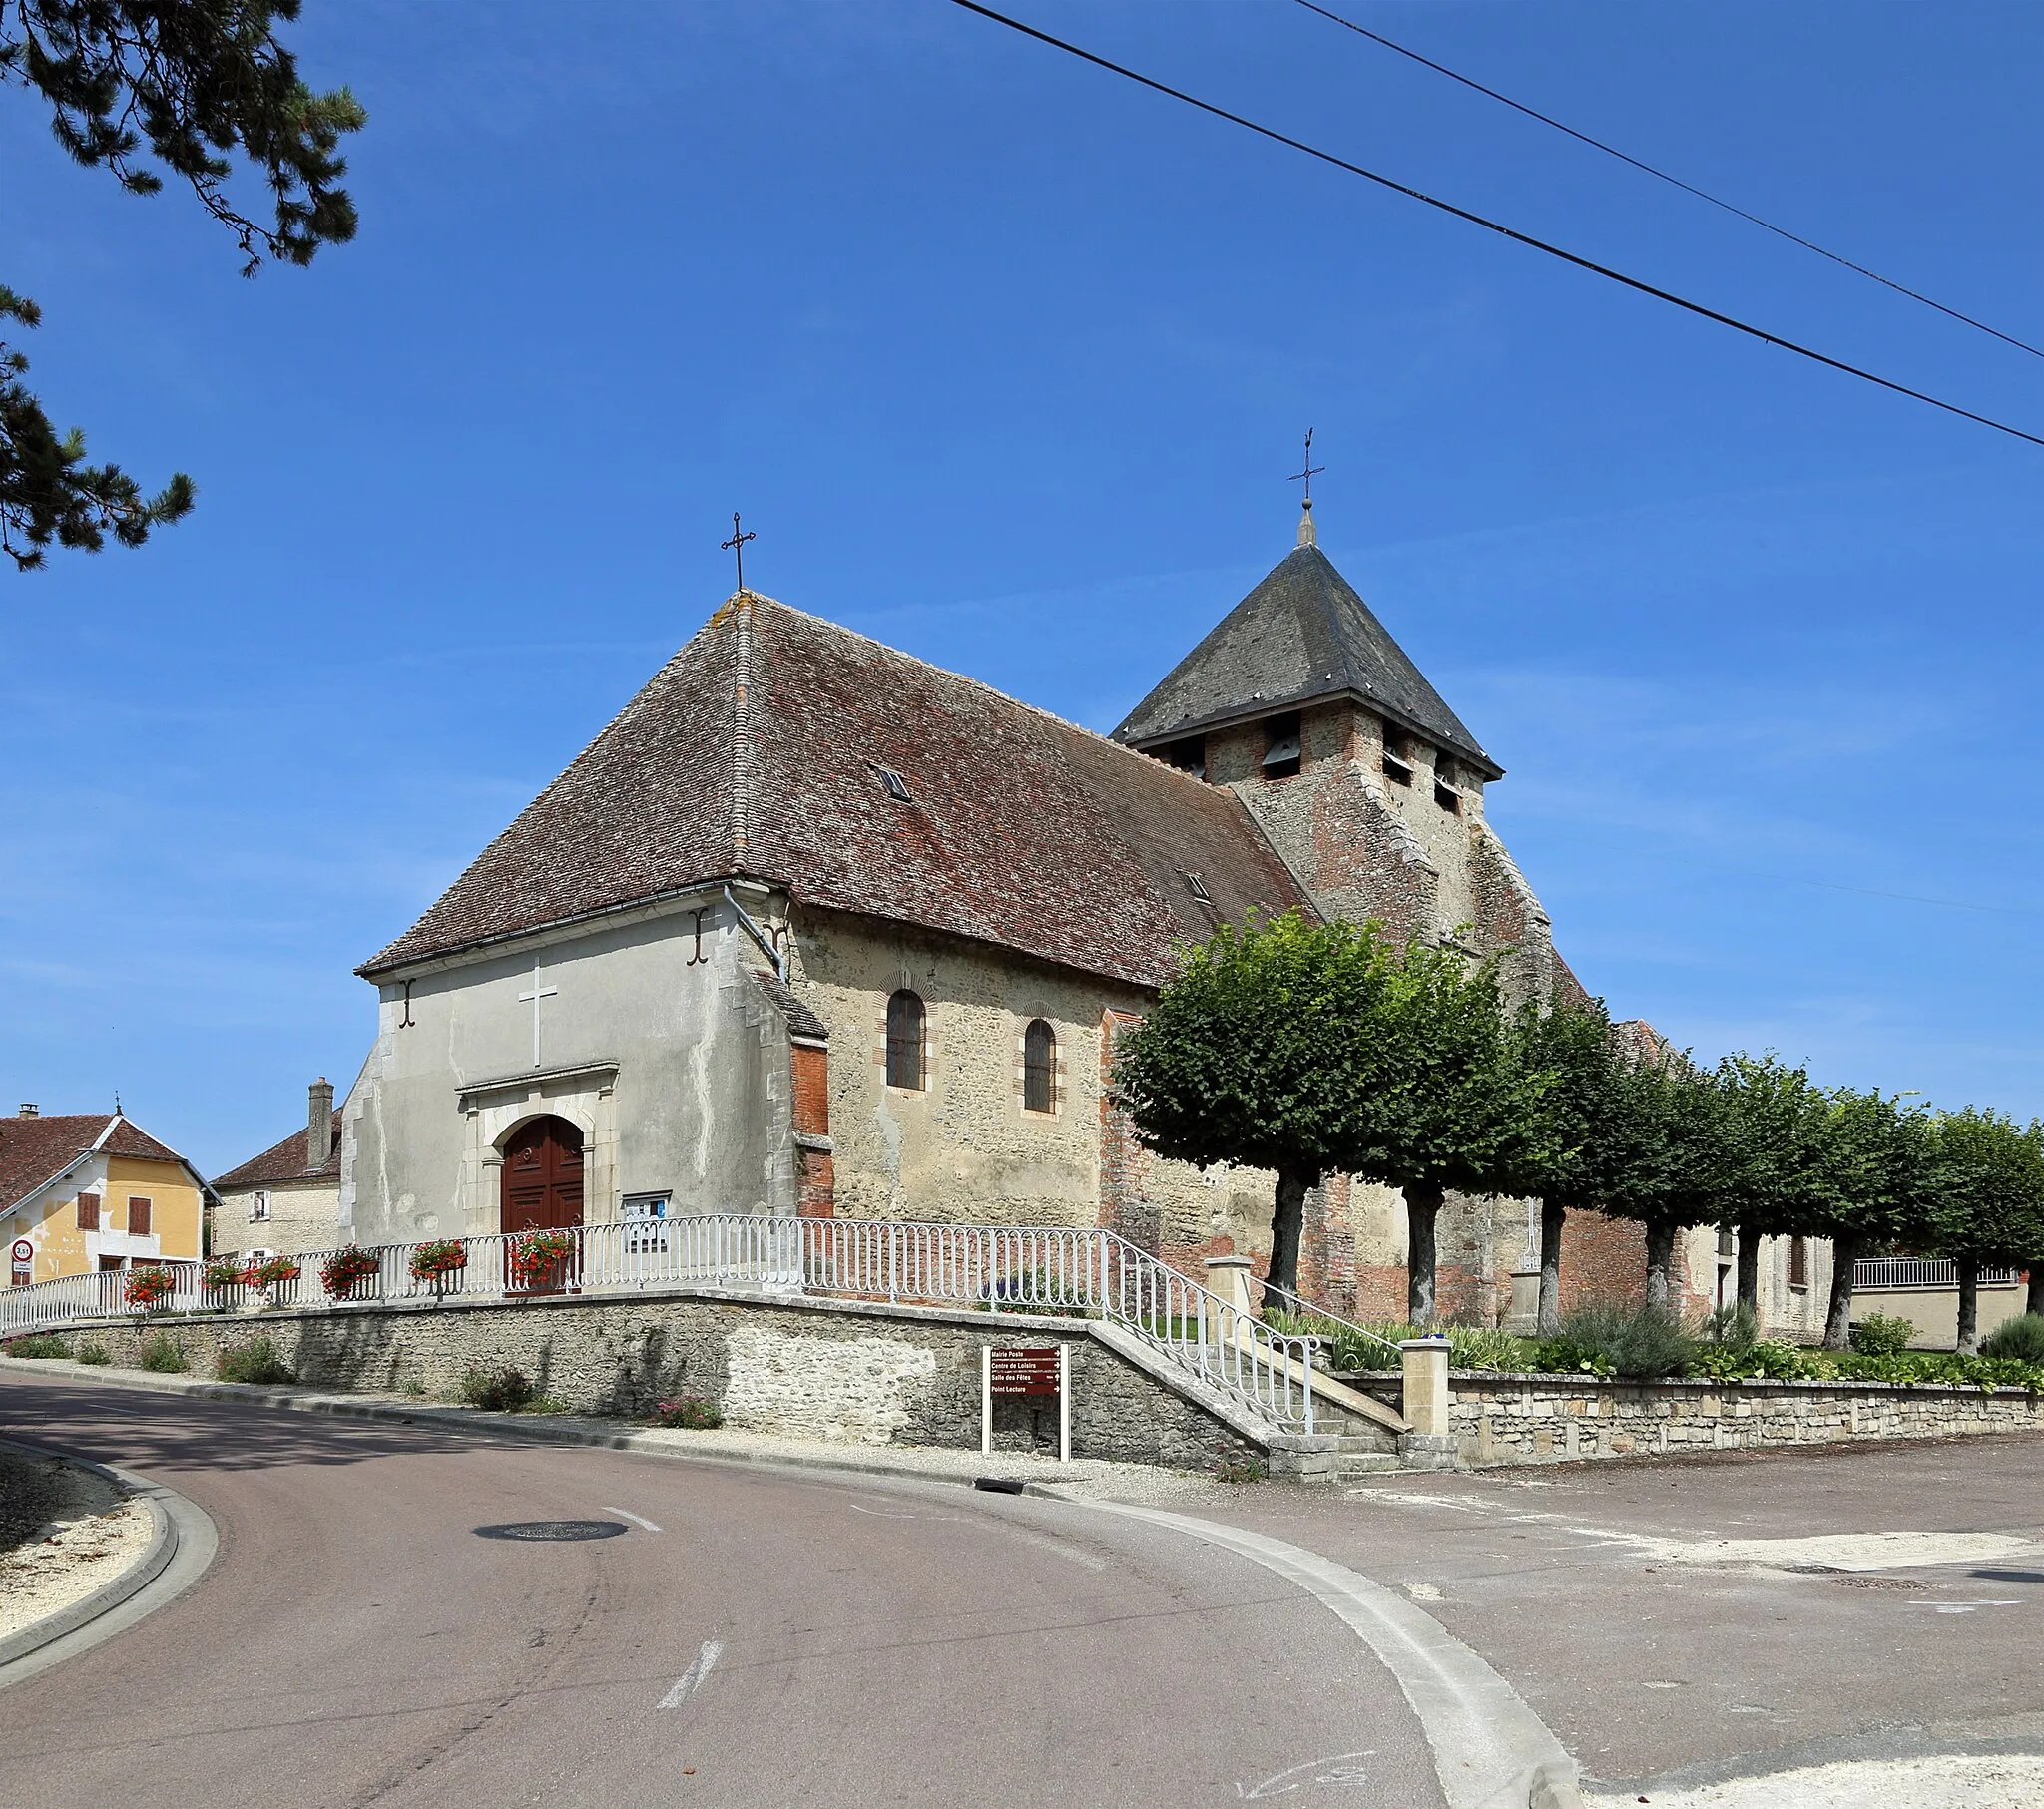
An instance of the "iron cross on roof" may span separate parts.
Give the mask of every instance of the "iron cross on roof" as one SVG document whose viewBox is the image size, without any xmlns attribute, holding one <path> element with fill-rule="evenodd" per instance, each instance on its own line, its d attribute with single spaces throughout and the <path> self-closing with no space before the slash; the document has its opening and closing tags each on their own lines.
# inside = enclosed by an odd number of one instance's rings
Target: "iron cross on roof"
<svg viewBox="0 0 2044 1809">
<path fill-rule="evenodd" d="M 1313 435 L 1313 430 L 1308 428 L 1305 435 L 1303 468 L 1301 473 L 1294 474 L 1286 481 L 1303 481 L 1305 508 L 1310 509 L 1310 477 L 1324 471 L 1325 467 L 1316 467 L 1310 464 L 1310 452 Z"/>
<path fill-rule="evenodd" d="M 734 511 L 734 536 L 722 544 L 722 549 L 736 552 L 738 589 L 742 593 L 745 589 L 743 575 L 743 545 L 757 538 L 756 533 L 740 531 L 741 513 Z"/>
</svg>

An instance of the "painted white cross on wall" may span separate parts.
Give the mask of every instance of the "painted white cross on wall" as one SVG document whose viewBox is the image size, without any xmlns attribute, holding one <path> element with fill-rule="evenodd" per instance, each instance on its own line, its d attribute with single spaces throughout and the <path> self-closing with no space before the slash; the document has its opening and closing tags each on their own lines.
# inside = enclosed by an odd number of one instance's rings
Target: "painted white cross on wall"
<svg viewBox="0 0 2044 1809">
<path fill-rule="evenodd" d="M 536 1070 L 542 1065 L 541 1013 L 543 999 L 557 995 L 558 988 L 541 985 L 541 959 L 535 955 L 533 982 L 533 990 L 519 994 L 520 1002 L 530 1002 L 533 1007 L 533 1065 Z"/>
</svg>

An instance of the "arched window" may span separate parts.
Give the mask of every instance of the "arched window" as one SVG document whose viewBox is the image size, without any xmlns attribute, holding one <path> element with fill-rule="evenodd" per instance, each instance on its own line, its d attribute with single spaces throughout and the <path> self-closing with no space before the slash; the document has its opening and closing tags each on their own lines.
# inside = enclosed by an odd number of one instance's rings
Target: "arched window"
<svg viewBox="0 0 2044 1809">
<path fill-rule="evenodd" d="M 925 1009 L 922 1000 L 912 991 L 904 989 L 892 993 L 887 1006 L 885 1079 L 888 1086 L 918 1091 L 924 1088 Z"/>
<path fill-rule="evenodd" d="M 1024 1039 L 1023 1103 L 1026 1110 L 1046 1114 L 1053 1111 L 1055 1096 L 1056 1042 L 1054 1030 L 1046 1021 L 1039 1019 L 1028 1024 Z"/>
</svg>

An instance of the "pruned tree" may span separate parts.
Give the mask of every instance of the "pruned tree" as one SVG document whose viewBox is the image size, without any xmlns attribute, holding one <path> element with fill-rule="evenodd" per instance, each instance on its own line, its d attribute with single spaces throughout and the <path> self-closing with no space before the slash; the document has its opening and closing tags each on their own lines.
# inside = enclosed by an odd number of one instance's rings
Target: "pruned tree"
<svg viewBox="0 0 2044 1809">
<path fill-rule="evenodd" d="M 1826 1349 L 1848 1349 L 1856 1260 L 1870 1248 L 1921 1235 L 1930 1120 L 1921 1108 L 1902 1106 L 1898 1097 L 1841 1088 L 1828 1093 L 1828 1110 L 1821 1131 L 1821 1184 L 1815 1195 L 1815 1208 L 1799 1227 L 1802 1233 L 1830 1240 L 1832 1267 L 1823 1343 Z"/>
<path fill-rule="evenodd" d="M 1561 1263 L 1567 1212 L 1584 1209 L 1595 1190 L 1591 1173 L 1606 1149 L 1605 1133 L 1612 1112 L 1620 1057 L 1605 1004 L 1597 999 L 1545 1006 L 1535 998 L 1520 1006 L 1516 1026 L 1523 1063 L 1550 1078 L 1543 1105 L 1552 1132 L 1551 1158 L 1540 1194 L 1538 1330 L 1541 1336 L 1554 1336 L 1559 1324 Z"/>
<path fill-rule="evenodd" d="M 1455 947 L 1429 945 L 1414 937 L 1399 954 L 1396 985 L 1387 993 L 1380 1035 L 1397 1068 L 1398 1086 L 1361 1095 L 1353 1104 L 1362 1122 L 1349 1171 L 1402 1190 L 1407 1214 L 1408 1319 L 1416 1326 L 1431 1325 L 1437 1307 L 1437 1219 L 1446 1192 L 1532 1196 L 1541 1193 L 1566 1143 L 1548 1103 L 1554 1080 L 1507 1014 L 1492 964 L 1475 964 Z"/>
<path fill-rule="evenodd" d="M 1763 1237 L 1819 1235 L 1837 1182 L 1831 1097 L 1811 1082 L 1805 1067 L 1792 1067 L 1772 1052 L 1756 1057 L 1740 1053 L 1724 1059 L 1714 1076 L 1726 1107 L 1724 1191 L 1737 1237 L 1737 1300 L 1759 1317 L 1758 1261 Z"/>
<path fill-rule="evenodd" d="M 1373 1152 L 1362 1144 L 1368 1126 L 1358 1101 L 1399 1097 L 1412 1083 L 1383 1032 L 1402 975 L 1397 953 L 1374 924 L 1314 923 L 1297 913 L 1221 928 L 1205 945 L 1190 950 L 1145 1017 L 1121 1035 L 1114 1070 L 1117 1091 L 1145 1144 L 1165 1156 L 1205 1166 L 1226 1162 L 1276 1170 L 1270 1283 L 1295 1292 L 1304 1195 L 1331 1173 L 1358 1171 Z"/>
<path fill-rule="evenodd" d="M 1992 1110 L 1970 1110 L 1937 1116 L 1930 1127 L 1925 1218 L 1930 1246 L 1954 1261 L 1958 1285 L 1957 1350 L 1962 1355 L 1976 1354 L 1978 1346 L 1978 1276 L 1985 1264 L 2025 1265 L 2044 1258 L 2044 1127 L 2033 1121 L 2026 1129 Z"/>
<path fill-rule="evenodd" d="M 267 258 L 304 266 L 322 245 L 347 241 L 356 229 L 356 212 L 344 188 L 340 140 L 365 124 L 365 112 L 345 87 L 317 95 L 303 83 L 276 27 L 297 20 L 300 0 L 0 0 L 0 84 L 28 89 L 48 104 L 56 140 L 79 164 L 108 170 L 131 195 L 158 194 L 168 177 L 183 181 L 236 239 L 250 275 Z M 179 473 L 152 497 L 115 465 L 89 465 L 81 430 L 59 431 L 25 381 L 28 358 L 6 335 L 7 323 L 33 329 L 41 319 L 34 301 L 0 286 L 0 546 L 23 571 L 43 566 L 50 544 L 96 552 L 109 535 L 131 547 L 191 510 L 195 492 L 190 478 Z M 268 195 L 263 211 L 246 211 L 230 191 L 238 151 Z"/>
</svg>

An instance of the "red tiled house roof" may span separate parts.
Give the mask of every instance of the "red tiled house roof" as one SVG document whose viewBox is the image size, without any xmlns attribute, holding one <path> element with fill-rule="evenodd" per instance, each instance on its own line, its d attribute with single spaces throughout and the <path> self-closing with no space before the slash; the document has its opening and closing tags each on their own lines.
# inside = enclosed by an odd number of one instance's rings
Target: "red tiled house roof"
<svg viewBox="0 0 2044 1809">
<path fill-rule="evenodd" d="M 119 1115 L 104 1114 L 0 1118 L 0 1211 L 11 1207 L 38 1190 L 81 1157 L 93 1152 L 183 1162 L 183 1157 Z"/>
<path fill-rule="evenodd" d="M 215 1179 L 215 1189 L 225 1191 L 267 1184 L 331 1178 L 337 1180 L 340 1174 L 341 1112 L 337 1108 L 332 1115 L 331 1147 L 326 1161 L 316 1170 L 306 1166 L 308 1130 L 303 1127 L 259 1154 Z"/>
<path fill-rule="evenodd" d="M 743 876 L 783 888 L 799 903 L 880 917 L 1003 946 L 1083 971 L 1151 987 L 1169 973 L 1173 949 L 1251 911 L 1313 907 L 1234 795 L 990 689 L 768 599 L 742 592 L 728 603 L 408 931 L 357 970 L 366 977 L 533 929 Z M 908 800 L 891 796 L 885 774 L 897 774 Z"/>
</svg>

